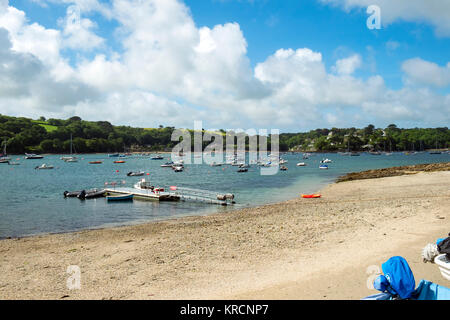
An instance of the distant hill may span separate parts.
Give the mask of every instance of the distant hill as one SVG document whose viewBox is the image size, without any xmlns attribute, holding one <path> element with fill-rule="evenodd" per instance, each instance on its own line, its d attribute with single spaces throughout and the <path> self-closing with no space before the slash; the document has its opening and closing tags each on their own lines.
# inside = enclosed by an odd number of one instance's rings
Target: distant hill
<svg viewBox="0 0 450 320">
<path fill-rule="evenodd" d="M 22 154 L 26 152 L 43 153 L 68 153 L 70 149 L 70 139 L 72 135 L 74 149 L 78 153 L 151 151 L 170 151 L 178 142 L 170 141 L 175 127 L 143 128 L 136 128 L 128 126 L 115 126 L 106 121 L 85 121 L 78 117 L 73 117 L 65 120 L 57 119 L 33 119 L 0 115 L 0 136 L 1 146 L 7 143 L 7 152 L 11 154 Z M 361 151 L 365 150 L 394 151 L 418 151 L 439 148 L 450 148 L 450 132 L 448 128 L 427 128 L 401 129 L 393 124 L 385 128 L 375 128 L 372 124 L 363 129 L 351 128 L 341 129 L 337 128 L 312 130 L 308 132 L 292 133 L 282 133 L 279 138 L 281 151 Z M 206 147 L 211 142 L 205 141 L 202 146 Z M 220 129 L 219 134 L 224 135 L 225 131 Z M 268 140 L 270 148 L 270 136 Z"/>
</svg>

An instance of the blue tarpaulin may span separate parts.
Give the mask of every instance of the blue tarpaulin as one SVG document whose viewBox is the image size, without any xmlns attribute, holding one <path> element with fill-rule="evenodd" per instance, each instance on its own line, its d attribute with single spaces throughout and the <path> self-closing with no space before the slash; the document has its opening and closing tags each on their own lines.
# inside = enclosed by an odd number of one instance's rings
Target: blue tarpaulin
<svg viewBox="0 0 450 320">
<path fill-rule="evenodd" d="M 412 272 L 408 264 L 404 258 L 400 257 L 393 257 L 382 265 L 383 275 L 377 278 L 374 283 L 374 287 L 384 292 L 380 294 L 373 295 L 365 298 L 362 300 L 384 300 L 401 299 L 424 300 L 450 300 L 450 289 L 433 283 L 423 279 L 415 290 L 415 280 Z"/>
<path fill-rule="evenodd" d="M 450 289 L 443 287 L 426 280 L 422 280 L 419 285 L 415 292 L 413 293 L 412 298 L 419 300 L 450 300 Z"/>
<path fill-rule="evenodd" d="M 406 260 L 402 257 L 392 257 L 386 262 L 382 265 L 382 269 L 385 276 L 389 282 L 390 286 L 388 289 L 391 293 L 395 293 L 399 295 L 401 299 L 406 299 L 410 298 L 415 289 L 415 280 L 412 272 Z"/>
</svg>

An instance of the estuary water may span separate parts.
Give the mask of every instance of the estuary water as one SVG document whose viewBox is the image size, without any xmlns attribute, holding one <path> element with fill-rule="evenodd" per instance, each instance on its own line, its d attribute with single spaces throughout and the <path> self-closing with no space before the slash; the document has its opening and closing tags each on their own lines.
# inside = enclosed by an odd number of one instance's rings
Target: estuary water
<svg viewBox="0 0 450 320">
<path fill-rule="evenodd" d="M 12 156 L 12 161 L 21 163 L 15 167 L 0 163 L 0 238 L 29 236 L 47 233 L 57 233 L 125 225 L 129 225 L 195 215 L 219 214 L 233 209 L 283 201 L 297 197 L 302 193 L 314 193 L 343 174 L 372 169 L 415 164 L 445 162 L 450 161 L 450 154 L 432 155 L 426 152 L 410 155 L 395 153 L 391 156 L 363 153 L 358 157 L 343 156 L 338 154 L 312 154 L 308 160 L 302 160 L 302 154 L 286 154 L 281 157 L 287 161 L 288 171 L 279 171 L 276 175 L 266 176 L 260 174 L 260 166 L 251 166 L 248 173 L 237 173 L 238 168 L 228 165 L 213 167 L 207 164 L 197 165 L 185 165 L 185 172 L 176 173 L 169 168 L 162 168 L 161 164 L 169 161 L 170 153 L 161 161 L 153 160 L 149 157 L 135 155 L 120 159 L 126 162 L 122 164 L 114 164 L 115 158 L 111 158 L 104 154 L 88 155 L 77 155 L 79 162 L 69 163 L 59 160 L 61 156 L 49 155 L 40 160 L 25 160 L 23 156 Z M 83 201 L 73 198 L 64 198 L 62 192 L 105 187 L 105 183 L 115 182 L 118 186 L 131 187 L 143 177 L 127 177 L 127 172 L 144 171 L 149 174 L 145 176 L 153 185 L 162 187 L 179 186 L 235 194 L 236 205 L 228 207 L 192 202 L 165 202 L 135 201 L 127 203 L 108 203 L 105 198 Z M 332 160 L 328 170 L 319 170 L 320 161 L 326 158 Z M 55 166 L 54 170 L 35 170 L 35 167 L 44 164 Z M 296 167 L 297 162 L 307 162 L 307 167 Z M 88 163 L 97 160 L 104 162 L 95 166 Z"/>
</svg>

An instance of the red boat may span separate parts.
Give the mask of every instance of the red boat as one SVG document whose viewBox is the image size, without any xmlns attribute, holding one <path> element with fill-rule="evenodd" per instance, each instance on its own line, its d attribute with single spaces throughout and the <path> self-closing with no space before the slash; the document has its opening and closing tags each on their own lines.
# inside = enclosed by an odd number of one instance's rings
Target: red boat
<svg viewBox="0 0 450 320">
<path fill-rule="evenodd" d="M 101 164 L 104 162 L 100 161 L 93 161 L 89 162 L 89 164 Z"/>
<path fill-rule="evenodd" d="M 114 161 L 115 164 L 120 164 L 125 163 L 125 161 Z"/>
</svg>

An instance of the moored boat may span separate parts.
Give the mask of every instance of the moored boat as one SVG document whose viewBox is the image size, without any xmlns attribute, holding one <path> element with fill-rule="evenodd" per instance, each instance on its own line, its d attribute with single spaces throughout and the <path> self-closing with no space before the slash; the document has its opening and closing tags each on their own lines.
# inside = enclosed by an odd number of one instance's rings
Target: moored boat
<svg viewBox="0 0 450 320">
<path fill-rule="evenodd" d="M 320 164 L 319 169 L 326 170 L 329 168 L 328 165 L 321 165 Z"/>
<path fill-rule="evenodd" d="M 50 169 L 54 169 L 54 166 L 45 164 L 43 164 L 40 166 L 35 167 L 36 170 L 41 170 Z"/>
<path fill-rule="evenodd" d="M 174 164 L 174 162 L 167 162 L 164 164 L 160 166 L 163 167 L 172 168 Z"/>
<path fill-rule="evenodd" d="M 30 154 L 26 153 L 25 155 L 25 159 L 43 159 L 44 157 L 40 155 L 34 154 Z"/>
<path fill-rule="evenodd" d="M 96 189 L 88 191 L 82 190 L 80 193 L 77 197 L 78 199 L 82 200 L 89 199 L 93 199 L 103 197 L 105 196 L 106 192 L 105 190 L 101 190 Z"/>
<path fill-rule="evenodd" d="M 124 194 L 126 195 L 122 195 L 112 196 L 110 195 L 106 196 L 108 202 L 112 202 L 127 201 L 133 201 L 134 195 L 132 194 Z"/>
<path fill-rule="evenodd" d="M 144 176 L 145 174 L 145 172 L 141 171 L 139 172 L 130 172 L 126 175 L 130 177 L 139 176 Z"/>
</svg>

